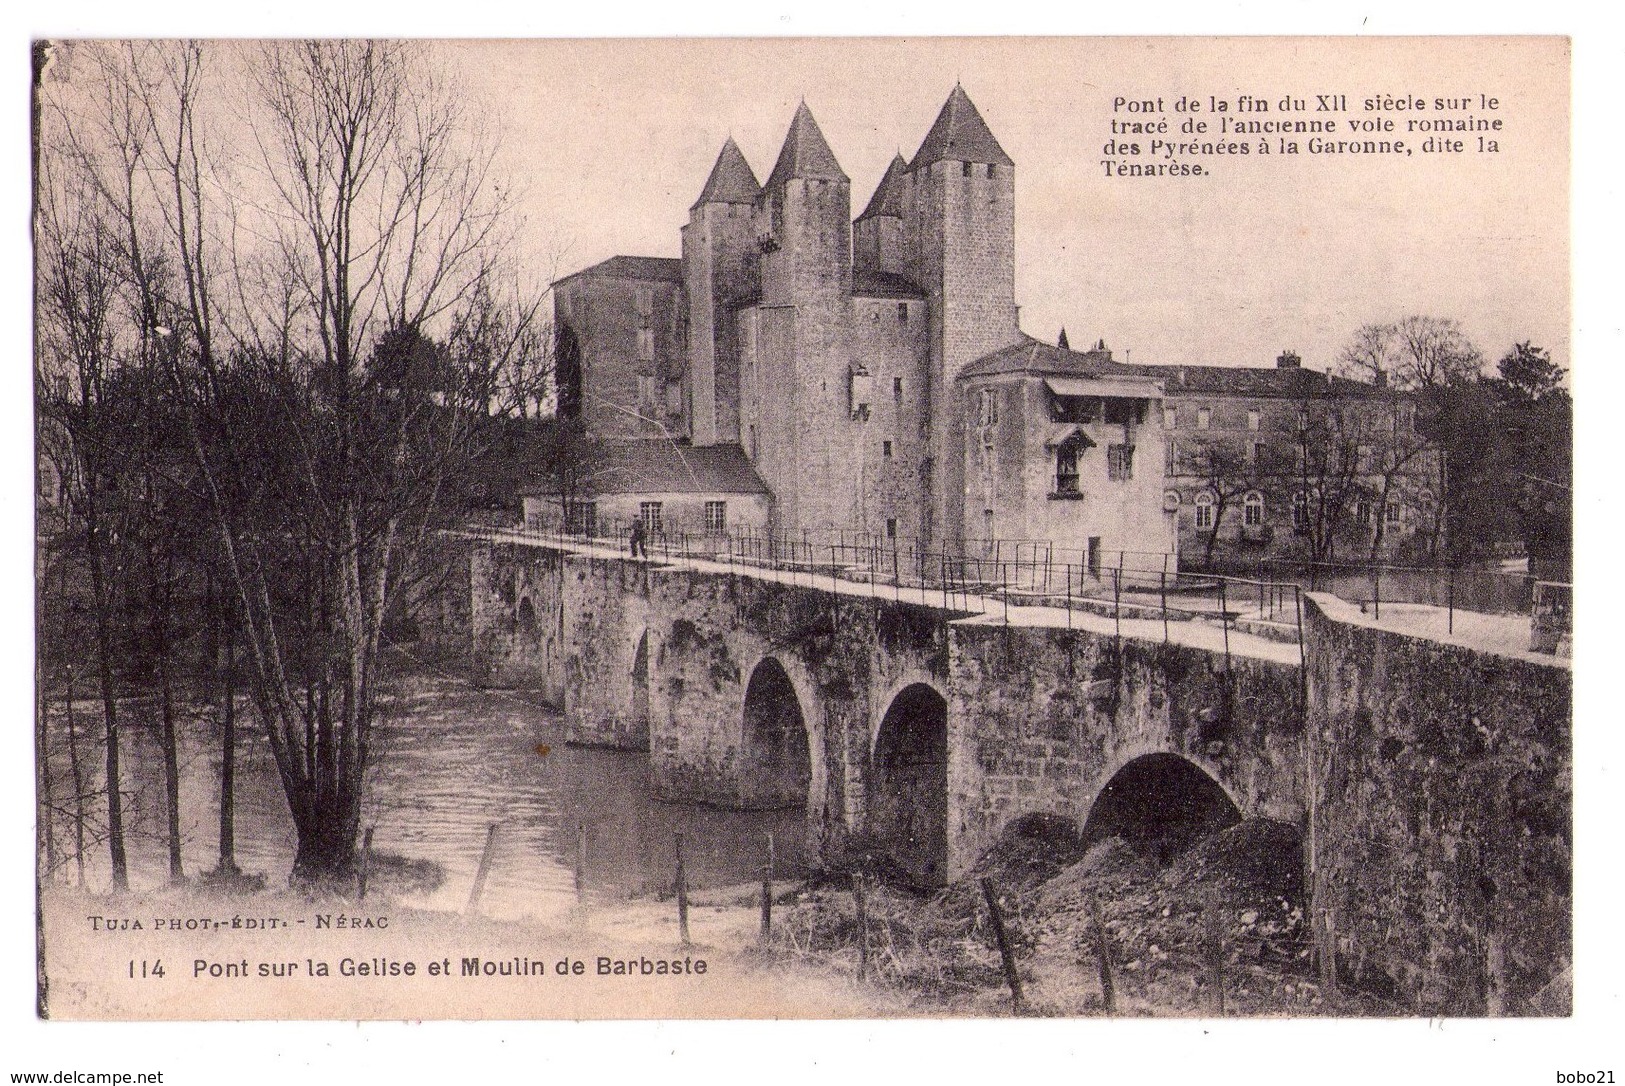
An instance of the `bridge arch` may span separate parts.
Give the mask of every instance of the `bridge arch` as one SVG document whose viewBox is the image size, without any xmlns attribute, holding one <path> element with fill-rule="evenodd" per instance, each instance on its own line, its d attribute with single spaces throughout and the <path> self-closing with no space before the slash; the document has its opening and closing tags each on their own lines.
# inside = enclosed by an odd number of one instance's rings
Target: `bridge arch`
<svg viewBox="0 0 1625 1086">
<path fill-rule="evenodd" d="M 948 867 L 947 703 L 943 695 L 927 682 L 913 682 L 899 690 L 891 700 L 877 730 L 872 758 L 865 827 L 877 846 L 885 850 L 895 867 L 911 882 L 921 885 L 940 885 L 946 880 Z"/>
<path fill-rule="evenodd" d="M 821 793 L 813 788 L 822 751 L 804 708 L 807 704 L 785 664 L 776 657 L 769 655 L 762 657 L 749 673 L 743 700 L 739 776 L 742 807 L 768 809 L 808 806 L 809 811 L 822 807 Z"/>
<path fill-rule="evenodd" d="M 1168 863 L 1200 838 L 1241 822 L 1242 812 L 1226 790 L 1201 767 L 1181 755 L 1166 751 L 1137 756 L 1124 763 L 1107 781 L 1090 806 L 1082 833 L 1085 846 L 1115 836 L 1160 864 Z"/>
</svg>

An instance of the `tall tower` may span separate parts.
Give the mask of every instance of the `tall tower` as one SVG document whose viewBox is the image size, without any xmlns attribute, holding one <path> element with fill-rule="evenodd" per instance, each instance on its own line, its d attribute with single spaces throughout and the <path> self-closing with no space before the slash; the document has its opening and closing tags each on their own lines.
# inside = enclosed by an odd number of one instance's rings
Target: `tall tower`
<svg viewBox="0 0 1625 1086">
<path fill-rule="evenodd" d="M 736 307 L 760 292 L 755 231 L 755 206 L 763 190 L 731 135 L 726 141 L 681 233 L 683 274 L 687 298 L 688 350 L 687 392 L 691 403 L 692 439 L 697 446 L 739 442 L 739 380 Z"/>
<path fill-rule="evenodd" d="M 779 528 L 795 530 L 853 523 L 857 506 L 854 463 L 856 434 L 850 406 L 851 363 L 848 356 L 851 280 L 850 184 L 804 101 L 796 112 L 775 165 L 758 200 L 757 230 L 761 259 L 761 298 L 750 333 L 752 373 L 747 377 L 747 447 L 761 476 L 775 496 L 775 517 Z"/>
<path fill-rule="evenodd" d="M 908 275 L 928 294 L 932 323 L 932 375 L 930 381 L 931 463 L 924 473 L 932 522 L 930 534 L 944 541 L 964 535 L 963 484 L 963 423 L 953 398 L 955 376 L 969 362 L 1020 341 L 1014 292 L 1014 166 L 961 86 L 956 84 L 909 166 L 904 232 Z"/>
<path fill-rule="evenodd" d="M 866 208 L 854 223 L 854 263 L 856 267 L 870 271 L 905 274 L 907 260 L 904 231 L 908 180 L 906 162 L 899 152 L 894 157 Z"/>
</svg>

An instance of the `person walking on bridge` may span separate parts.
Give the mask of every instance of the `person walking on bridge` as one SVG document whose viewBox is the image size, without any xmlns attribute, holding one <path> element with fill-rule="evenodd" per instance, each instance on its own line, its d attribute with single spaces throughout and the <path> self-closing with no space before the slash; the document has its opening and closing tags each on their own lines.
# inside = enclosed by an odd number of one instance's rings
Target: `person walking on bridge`
<svg viewBox="0 0 1625 1086">
<path fill-rule="evenodd" d="M 631 557 L 635 559 L 639 557 L 648 558 L 645 529 L 641 519 L 635 519 L 631 526 L 629 541 Z"/>
</svg>

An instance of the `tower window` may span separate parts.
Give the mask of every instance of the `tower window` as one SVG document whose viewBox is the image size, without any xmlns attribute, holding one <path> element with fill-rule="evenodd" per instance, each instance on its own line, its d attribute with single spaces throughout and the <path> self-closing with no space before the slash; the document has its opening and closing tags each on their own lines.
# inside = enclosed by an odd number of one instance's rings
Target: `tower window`
<svg viewBox="0 0 1625 1086">
<path fill-rule="evenodd" d="M 883 457 L 888 458 L 892 457 L 893 453 L 893 443 L 889 440 L 882 441 L 882 453 Z"/>
<path fill-rule="evenodd" d="M 987 176 L 991 179 L 996 176 L 997 167 L 996 164 L 990 163 L 987 166 Z"/>
<path fill-rule="evenodd" d="M 962 163 L 962 175 L 969 178 L 972 174 L 972 165 L 969 161 Z"/>
<path fill-rule="evenodd" d="M 1114 480 L 1127 480 L 1132 478 L 1134 446 L 1126 444 L 1113 444 L 1108 446 L 1108 478 Z"/>
<path fill-rule="evenodd" d="M 905 302 L 899 302 L 897 305 L 897 318 L 899 323 L 906 323 L 908 319 L 908 304 Z"/>
</svg>

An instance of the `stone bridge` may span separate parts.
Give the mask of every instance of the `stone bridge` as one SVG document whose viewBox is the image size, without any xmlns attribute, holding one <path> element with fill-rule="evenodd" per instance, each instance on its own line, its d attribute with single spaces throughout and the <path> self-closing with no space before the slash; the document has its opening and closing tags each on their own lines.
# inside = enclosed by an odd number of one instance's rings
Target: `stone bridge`
<svg viewBox="0 0 1625 1086">
<path fill-rule="evenodd" d="M 1300 646 L 1198 621 L 1171 622 L 1041 605 L 1008 607 L 934 590 L 855 583 L 829 570 L 780 570 L 693 559 L 636 562 L 607 549 L 499 533 L 447 537 L 436 588 L 418 614 L 420 633 L 482 682 L 531 688 L 562 709 L 572 741 L 648 751 L 659 797 L 738 808 L 804 807 L 810 854 L 832 864 L 855 852 L 889 857 L 895 872 L 925 886 L 959 877 L 1008 829 L 1032 818 L 1066 818 L 1087 838 L 1122 835 L 1146 851 L 1175 853 L 1189 840 L 1247 816 L 1288 820 L 1304 832 L 1311 928 L 1325 961 L 1420 1013 L 1564 1013 L 1569 978 L 1572 838 L 1571 681 L 1568 661 L 1386 629 L 1331 596 L 1305 597 Z"/>
<path fill-rule="evenodd" d="M 571 741 L 648 751 L 659 798 L 741 808 L 806 807 L 809 851 L 830 860 L 855 847 L 879 853 L 918 884 L 937 884 L 963 873 L 1008 826 L 1031 815 L 1065 816 L 1088 836 L 1123 835 L 1171 853 L 1190 839 L 1249 815 L 1302 822 L 1303 691 L 1299 647 L 1232 631 L 1225 655 L 1217 628 L 1177 622 L 1164 643 L 1161 622 L 1126 622 L 1134 637 L 1098 614 L 1028 606 L 968 616 L 936 593 L 852 583 L 826 572 L 789 572 L 701 561 L 635 562 L 608 551 L 512 538 L 467 544 L 454 564 L 459 608 L 444 616 L 444 626 L 468 629 L 470 666 L 493 683 L 534 687 L 563 709 Z"/>
</svg>

